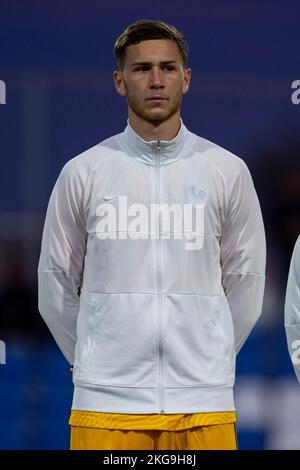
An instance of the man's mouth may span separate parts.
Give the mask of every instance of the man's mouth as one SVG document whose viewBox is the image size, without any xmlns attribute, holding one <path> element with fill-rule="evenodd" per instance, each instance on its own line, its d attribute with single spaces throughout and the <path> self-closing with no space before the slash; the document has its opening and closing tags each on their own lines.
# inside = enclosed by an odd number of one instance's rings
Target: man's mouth
<svg viewBox="0 0 300 470">
<path fill-rule="evenodd" d="M 160 96 L 155 96 L 148 98 L 148 100 L 153 101 L 159 101 L 166 100 L 167 98 Z"/>
</svg>

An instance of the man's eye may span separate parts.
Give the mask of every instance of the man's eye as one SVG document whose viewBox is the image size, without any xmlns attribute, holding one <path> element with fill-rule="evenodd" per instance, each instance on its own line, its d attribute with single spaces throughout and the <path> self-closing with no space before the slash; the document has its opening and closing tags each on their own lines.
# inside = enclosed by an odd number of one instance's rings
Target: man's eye
<svg viewBox="0 0 300 470">
<path fill-rule="evenodd" d="M 149 70 L 149 66 L 139 66 L 141 67 L 137 67 L 133 70 L 136 71 L 145 71 Z M 161 68 L 164 69 L 168 71 L 176 70 L 174 69 L 176 68 L 172 65 L 166 65 Z"/>
</svg>

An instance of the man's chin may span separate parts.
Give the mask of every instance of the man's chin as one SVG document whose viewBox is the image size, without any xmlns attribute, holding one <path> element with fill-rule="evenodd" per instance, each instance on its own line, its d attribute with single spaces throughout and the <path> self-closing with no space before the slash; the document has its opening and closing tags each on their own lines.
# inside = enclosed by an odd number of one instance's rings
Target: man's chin
<svg viewBox="0 0 300 470">
<path fill-rule="evenodd" d="M 169 119 L 176 111 L 174 108 L 173 113 L 169 110 L 157 108 L 156 109 L 152 108 L 154 109 L 132 109 L 133 112 L 142 119 L 150 123 L 157 125 Z"/>
<path fill-rule="evenodd" d="M 170 117 L 170 114 L 165 112 L 162 111 L 164 110 L 153 110 L 153 111 L 145 113 L 145 116 L 148 121 L 155 122 L 162 122 L 166 120 Z"/>
</svg>

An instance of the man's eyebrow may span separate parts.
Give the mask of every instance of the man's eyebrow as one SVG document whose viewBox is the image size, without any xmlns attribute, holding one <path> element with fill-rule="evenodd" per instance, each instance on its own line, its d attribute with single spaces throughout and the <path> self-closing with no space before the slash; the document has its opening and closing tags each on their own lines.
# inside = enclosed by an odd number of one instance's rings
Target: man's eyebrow
<svg viewBox="0 0 300 470">
<path fill-rule="evenodd" d="M 132 66 L 139 65 L 152 65 L 152 63 L 150 62 L 136 62 L 132 64 Z M 167 65 L 165 64 L 170 64 L 174 63 L 177 64 L 177 61 L 173 60 L 168 60 L 170 61 L 161 61 L 160 64 Z"/>
</svg>

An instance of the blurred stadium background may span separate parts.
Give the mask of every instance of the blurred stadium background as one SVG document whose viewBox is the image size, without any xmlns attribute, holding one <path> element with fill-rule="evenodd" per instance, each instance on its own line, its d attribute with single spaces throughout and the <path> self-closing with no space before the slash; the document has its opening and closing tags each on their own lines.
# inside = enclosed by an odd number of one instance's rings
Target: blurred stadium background
<svg viewBox="0 0 300 470">
<path fill-rule="evenodd" d="M 190 48 L 189 65 L 192 69 L 191 89 L 184 99 L 182 118 L 190 130 L 221 145 L 245 160 L 249 167 L 259 196 L 266 226 L 268 248 L 267 281 L 263 314 L 238 357 L 237 366 L 236 397 L 240 449 L 300 449 L 300 390 L 288 356 L 283 321 L 284 296 L 291 253 L 300 229 L 300 107 L 291 102 L 292 82 L 300 79 L 299 58 L 299 20 L 300 6 L 298 1 L 246 1 L 160 2 L 130 1 L 108 5 L 98 1 L 23 2 L 0 0 L 0 79 L 6 83 L 6 105 L 0 105 L 0 339 L 6 343 L 6 365 L 0 365 L 0 449 L 67 449 L 69 445 L 68 421 L 72 396 L 72 386 L 69 366 L 56 346 L 37 310 L 37 267 L 44 217 L 51 190 L 60 171 L 66 161 L 109 136 L 122 131 L 127 123 L 126 103 L 115 91 L 112 78 L 115 62 L 113 54 L 114 41 L 127 25 L 138 19 L 161 19 L 174 24 L 184 33 Z"/>
</svg>

